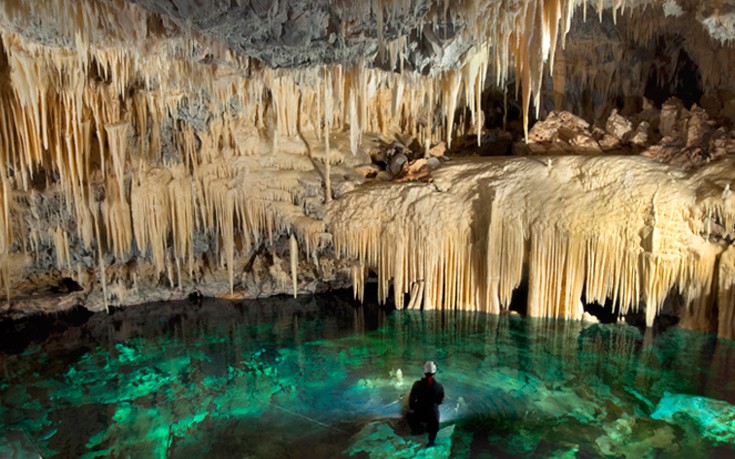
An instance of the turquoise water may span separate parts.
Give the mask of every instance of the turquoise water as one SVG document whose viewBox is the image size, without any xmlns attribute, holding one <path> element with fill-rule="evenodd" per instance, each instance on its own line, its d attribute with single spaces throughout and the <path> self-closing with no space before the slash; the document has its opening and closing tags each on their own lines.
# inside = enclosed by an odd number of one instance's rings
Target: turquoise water
<svg viewBox="0 0 735 459">
<path fill-rule="evenodd" d="M 674 328 L 655 334 L 624 325 L 593 325 L 471 313 L 385 311 L 371 304 L 358 308 L 348 295 L 335 294 L 297 299 L 280 298 L 249 302 L 168 303 L 134 307 L 52 325 L 24 324 L 31 331 L 41 326 L 44 332 L 25 340 L 17 333 L 0 338 L 0 457 L 236 457 L 276 458 L 347 457 L 735 457 L 735 343 Z M 425 449 L 426 435 L 411 436 L 401 419 L 403 402 L 425 359 L 433 359 L 440 365 L 437 380 L 444 384 L 447 398 L 442 408 L 442 427 L 436 448 Z"/>
</svg>

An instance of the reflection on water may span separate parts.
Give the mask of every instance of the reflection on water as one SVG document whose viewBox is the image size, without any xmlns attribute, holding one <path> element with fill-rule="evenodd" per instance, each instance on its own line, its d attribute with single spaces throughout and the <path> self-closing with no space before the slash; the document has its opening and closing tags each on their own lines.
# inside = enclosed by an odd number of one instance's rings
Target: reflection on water
<svg viewBox="0 0 735 459">
<path fill-rule="evenodd" d="M 735 454 L 735 343 L 673 328 L 654 336 L 624 325 L 596 325 L 474 313 L 385 312 L 373 306 L 356 307 L 350 297 L 341 293 L 305 299 L 273 299 L 241 303 L 216 302 L 147 305 L 93 316 L 57 327 L 35 322 L 18 326 L 45 328 L 44 339 L 26 342 L 17 334 L 0 338 L 0 456 L 33 457 L 34 452 L 45 457 L 351 457 L 602 457 L 716 457 Z M 425 358 L 436 360 L 447 393 L 437 449 L 425 449 L 426 436 L 410 436 L 400 418 L 405 397 Z"/>
</svg>

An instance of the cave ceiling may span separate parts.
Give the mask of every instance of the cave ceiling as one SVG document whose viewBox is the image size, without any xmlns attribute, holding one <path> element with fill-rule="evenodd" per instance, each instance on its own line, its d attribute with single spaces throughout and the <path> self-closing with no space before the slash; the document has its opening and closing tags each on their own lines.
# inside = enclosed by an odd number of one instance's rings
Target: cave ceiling
<svg viewBox="0 0 735 459">
<path fill-rule="evenodd" d="M 534 115 L 553 109 L 571 109 L 593 122 L 609 112 L 611 103 L 598 101 L 624 96 L 656 98 L 649 89 L 653 83 L 665 96 L 682 94 L 688 104 L 699 101 L 700 93 L 722 90 L 735 94 L 735 86 L 728 76 L 733 69 L 732 40 L 735 36 L 735 2 L 719 0 L 702 1 L 684 0 L 543 1 L 539 2 L 480 0 L 465 1 L 427 0 L 401 1 L 378 0 L 362 1 L 219 1 L 131 0 L 165 17 L 169 28 L 193 30 L 224 44 L 240 55 L 253 58 L 271 68 L 300 68 L 337 64 L 381 69 L 392 72 L 440 75 L 466 65 L 476 53 L 492 53 L 486 87 L 497 89 L 509 82 L 526 91 L 520 109 Z M 691 81 L 681 81 L 682 59 L 695 68 Z M 696 95 L 688 97 L 688 86 L 696 86 Z M 598 98 L 592 109 L 584 98 Z M 556 65 L 559 75 L 554 82 L 552 72 Z"/>
<path fill-rule="evenodd" d="M 222 42 L 239 53 L 257 58 L 272 67 L 291 67 L 337 63 L 350 64 L 387 65 L 379 50 L 381 45 L 403 37 L 406 41 L 405 65 L 418 72 L 435 71 L 452 67 L 471 46 L 479 44 L 497 30 L 506 33 L 526 27 L 526 23 L 517 21 L 517 17 L 529 3 L 521 0 L 508 1 L 480 0 L 467 1 L 429 0 L 308 1 L 304 0 L 259 1 L 233 0 L 198 1 L 192 0 L 130 0 L 173 20 L 181 28 L 191 27 Z M 639 14 L 647 9 L 667 18 L 684 18 L 686 23 L 699 25 L 715 40 L 721 43 L 731 41 L 735 36 L 735 2 L 720 0 L 668 0 L 556 1 L 539 2 L 550 13 L 577 9 L 573 29 L 590 29 L 586 20 L 606 14 L 624 18 L 627 9 Z"/>
</svg>

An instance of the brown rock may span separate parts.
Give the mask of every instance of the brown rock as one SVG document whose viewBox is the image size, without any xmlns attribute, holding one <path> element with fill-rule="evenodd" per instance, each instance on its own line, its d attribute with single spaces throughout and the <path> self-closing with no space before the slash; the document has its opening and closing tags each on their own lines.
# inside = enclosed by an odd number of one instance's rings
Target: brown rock
<svg viewBox="0 0 735 459">
<path fill-rule="evenodd" d="M 678 136 L 677 128 L 677 122 L 680 118 L 680 114 L 683 109 L 683 105 L 681 101 L 675 98 L 671 98 L 663 104 L 660 114 L 659 130 L 662 136 L 674 137 Z"/>
<path fill-rule="evenodd" d="M 433 180 L 431 176 L 431 170 L 427 158 L 421 158 L 405 164 L 401 172 L 396 177 L 394 181 L 398 182 L 421 181 L 431 182 Z"/>
<path fill-rule="evenodd" d="M 618 113 L 617 109 L 613 109 L 613 110 L 606 122 L 605 128 L 607 133 L 615 137 L 622 142 L 626 141 L 629 135 L 634 130 L 631 121 Z"/>
<path fill-rule="evenodd" d="M 708 147 L 709 155 L 711 160 L 726 156 L 735 154 L 735 133 L 731 132 L 728 133 L 724 128 L 719 128 L 711 137 Z"/>
<path fill-rule="evenodd" d="M 376 179 L 382 181 L 389 181 L 393 179 L 393 175 L 390 172 L 382 170 L 377 174 Z"/>
<path fill-rule="evenodd" d="M 619 149 L 621 145 L 621 141 L 616 137 L 596 127 L 592 130 L 592 135 L 599 145 L 600 149 L 604 152 L 610 152 Z"/>
<path fill-rule="evenodd" d="M 530 144 L 534 143 L 553 142 L 559 139 L 559 130 L 564 129 L 563 137 L 570 138 L 574 135 L 573 133 L 579 134 L 587 131 L 589 124 L 584 119 L 565 111 L 560 112 L 552 111 L 545 120 L 537 122 L 529 131 L 528 142 Z"/>
<path fill-rule="evenodd" d="M 592 136 L 585 133 L 586 134 L 579 134 L 572 138 L 569 142 L 571 146 L 576 147 L 575 151 L 583 150 L 583 153 L 597 154 L 602 152 L 600 145 Z"/>
<path fill-rule="evenodd" d="M 633 144 L 638 146 L 643 147 L 647 146 L 649 141 L 649 130 L 650 126 L 647 121 L 641 121 L 638 125 L 635 130 L 630 137 L 629 141 Z"/>
<path fill-rule="evenodd" d="M 446 143 L 442 141 L 430 149 L 428 153 L 430 157 L 441 157 L 445 155 L 447 147 L 446 148 Z"/>
<path fill-rule="evenodd" d="M 362 176 L 366 178 L 375 178 L 381 170 L 379 166 L 375 164 L 365 164 L 354 167 L 355 172 Z"/>
<path fill-rule="evenodd" d="M 706 111 L 701 108 L 694 106 L 689 114 L 687 123 L 686 140 L 686 146 L 693 146 L 702 144 L 706 134 L 710 129 L 708 125 L 709 118 L 707 115 Z"/>
</svg>

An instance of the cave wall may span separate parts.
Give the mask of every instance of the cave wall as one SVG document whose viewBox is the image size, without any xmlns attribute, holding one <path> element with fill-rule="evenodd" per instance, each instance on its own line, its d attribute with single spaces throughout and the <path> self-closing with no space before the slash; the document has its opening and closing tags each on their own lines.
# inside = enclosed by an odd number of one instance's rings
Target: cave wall
<svg viewBox="0 0 735 459">
<path fill-rule="evenodd" d="M 638 205 L 635 224 L 600 246 L 611 253 L 634 251 L 628 262 L 595 271 L 555 259 L 570 249 L 582 258 L 593 256 L 568 244 L 591 244 L 594 239 L 567 226 L 598 228 L 595 214 L 573 213 L 542 231 L 533 226 L 540 215 L 525 214 L 507 230 L 497 210 L 473 205 L 476 193 L 492 201 L 498 190 L 487 183 L 487 172 L 452 168 L 444 154 L 461 155 L 468 139 L 482 144 L 485 120 L 482 94 L 500 87 L 519 109 L 525 140 L 531 120 L 565 107 L 595 120 L 606 119 L 613 105 L 641 104 L 654 75 L 661 90 L 678 91 L 683 55 L 719 118 L 728 119 L 731 102 L 713 95 L 731 94 L 730 78 L 729 10 L 691 2 L 606 2 L 596 10 L 584 2 L 561 1 L 475 2 L 230 2 L 64 1 L 40 3 L 21 1 L 0 5 L 0 171 L 0 282 L 5 294 L 4 313 L 20 315 L 84 304 L 91 309 L 199 294 L 221 297 L 246 297 L 315 291 L 353 284 L 358 295 L 368 275 L 377 274 L 383 300 L 392 287 L 396 304 L 433 307 L 503 311 L 525 262 L 532 277 L 531 314 L 580 318 L 581 284 L 594 301 L 615 296 L 620 311 L 645 307 L 650 325 L 670 289 L 685 289 L 687 302 L 704 304 L 692 327 L 713 328 L 714 276 L 731 227 L 729 199 L 724 193 L 729 169 L 710 169 L 708 195 L 692 197 L 674 185 L 671 206 L 682 199 L 684 212 L 670 237 L 678 246 L 674 259 L 659 263 L 659 245 L 649 240 L 659 220 L 672 217 Z M 473 185 L 447 201 L 446 216 L 432 197 L 411 208 L 411 193 L 430 196 L 445 167 L 454 182 Z M 535 197 L 542 204 L 587 191 L 562 176 L 553 192 Z M 527 167 L 512 180 L 521 195 L 537 186 L 534 177 L 557 168 Z M 692 179 L 664 167 L 644 173 L 640 187 L 673 174 L 687 185 Z M 700 225 L 717 220 L 726 235 L 713 242 Z M 730 311 L 729 279 L 720 275 L 721 311 Z M 374 182 L 410 180 L 421 176 L 420 185 L 397 185 L 384 193 Z M 488 228 L 515 235 L 508 245 L 488 241 Z M 406 152 L 401 163 L 379 164 L 389 148 Z M 612 197 L 591 195 L 624 206 L 627 185 Z M 598 169 L 573 166 L 583 184 Z M 460 234 L 444 225 L 470 220 Z M 493 274 L 493 257 L 510 270 Z M 510 214 L 529 200 L 503 204 Z M 659 191 L 643 193 L 641 200 L 657 201 Z M 403 234 L 392 226 L 408 218 Z"/>
</svg>

